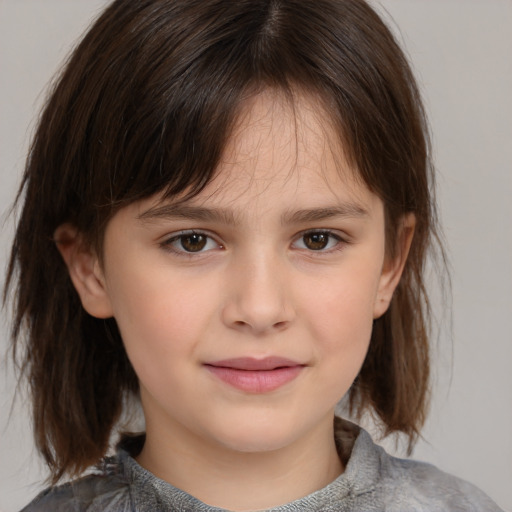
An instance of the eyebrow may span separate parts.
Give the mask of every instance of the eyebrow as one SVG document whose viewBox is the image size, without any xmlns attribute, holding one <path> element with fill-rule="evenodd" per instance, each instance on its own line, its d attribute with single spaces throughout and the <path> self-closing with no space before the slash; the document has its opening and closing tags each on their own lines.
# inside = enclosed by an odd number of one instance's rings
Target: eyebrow
<svg viewBox="0 0 512 512">
<path fill-rule="evenodd" d="M 173 204 L 165 204 L 148 210 L 139 215 L 138 219 L 144 221 L 148 221 L 156 219 L 179 219 L 203 221 L 212 221 L 230 225 L 236 224 L 236 215 L 230 210 L 218 208 L 208 208 L 197 206 L 192 206 L 179 203 Z"/>
<path fill-rule="evenodd" d="M 220 208 L 209 208 L 176 203 L 174 204 L 165 204 L 150 209 L 137 216 L 140 221 L 149 221 L 157 219 L 181 219 L 199 221 L 217 222 L 228 225 L 235 225 L 241 216 L 231 210 Z M 343 203 L 345 204 L 328 207 L 313 208 L 284 212 L 281 218 L 281 224 L 297 224 L 324 220 L 332 218 L 362 218 L 368 216 L 368 211 L 361 206 L 355 203 Z"/>
<path fill-rule="evenodd" d="M 303 209 L 291 212 L 287 212 L 282 215 L 282 224 L 297 224 L 324 220 L 337 217 L 346 218 L 361 218 L 366 217 L 369 215 L 368 211 L 361 206 L 355 203 L 346 203 L 330 207 Z"/>
</svg>

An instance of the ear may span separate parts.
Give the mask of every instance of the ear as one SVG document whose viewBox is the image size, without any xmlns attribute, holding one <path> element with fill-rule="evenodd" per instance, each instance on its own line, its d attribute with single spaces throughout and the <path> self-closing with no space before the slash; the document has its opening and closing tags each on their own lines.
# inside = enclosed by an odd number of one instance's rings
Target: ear
<svg viewBox="0 0 512 512">
<path fill-rule="evenodd" d="M 395 257 L 391 259 L 386 258 L 380 279 L 374 307 L 374 319 L 378 318 L 386 312 L 389 306 L 395 290 L 400 280 L 409 252 L 413 238 L 416 222 L 415 215 L 411 213 L 404 216 L 401 221 L 397 237 L 397 248 Z"/>
<path fill-rule="evenodd" d="M 108 295 L 102 270 L 97 255 L 84 241 L 77 229 L 70 224 L 63 224 L 54 231 L 54 238 L 57 247 L 68 269 L 70 277 L 76 290 L 80 297 L 84 309 L 91 315 L 98 318 L 109 318 L 113 316 L 110 300 Z"/>
</svg>

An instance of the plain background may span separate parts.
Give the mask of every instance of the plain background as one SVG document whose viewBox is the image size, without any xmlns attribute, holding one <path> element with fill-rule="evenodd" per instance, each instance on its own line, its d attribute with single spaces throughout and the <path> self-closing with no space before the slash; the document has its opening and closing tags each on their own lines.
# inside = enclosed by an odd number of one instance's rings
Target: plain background
<svg viewBox="0 0 512 512">
<path fill-rule="evenodd" d="M 452 334 L 448 322 L 441 325 L 436 362 L 437 373 L 432 413 L 413 456 L 433 463 L 478 485 L 506 510 L 512 511 L 512 111 L 512 0 L 383 0 L 378 7 L 391 24 L 410 57 L 422 87 L 432 126 L 438 175 L 440 212 L 452 267 L 453 305 L 451 314 L 440 301 L 436 304 L 439 316 L 452 316 Z M 19 181 L 31 132 L 49 80 L 86 26 L 105 4 L 105 0 L 0 0 L 0 213 L 3 226 L 0 235 L 0 266 L 5 267 L 13 230 L 12 218 L 5 219 Z M 13 371 L 4 361 L 8 339 L 7 314 L 4 310 L 0 331 L 0 512 L 14 512 L 39 492 L 44 472 L 32 445 L 29 416 L 22 396 L 11 410 L 14 387 Z"/>
</svg>

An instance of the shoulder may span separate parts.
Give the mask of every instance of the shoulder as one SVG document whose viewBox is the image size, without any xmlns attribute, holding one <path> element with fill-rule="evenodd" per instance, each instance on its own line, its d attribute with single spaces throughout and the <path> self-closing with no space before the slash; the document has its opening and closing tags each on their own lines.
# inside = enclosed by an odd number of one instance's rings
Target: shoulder
<svg viewBox="0 0 512 512">
<path fill-rule="evenodd" d="M 380 478 L 378 484 L 385 503 L 390 505 L 391 510 L 425 511 L 476 512 L 500 512 L 499 507 L 484 493 L 471 483 L 442 471 L 436 467 L 430 464 L 409 459 L 403 459 L 391 456 L 378 446 L 380 466 Z M 407 508 L 401 508 L 404 504 Z"/>
<path fill-rule="evenodd" d="M 417 510 L 465 512 L 500 512 L 499 507 L 484 493 L 471 483 L 442 471 L 433 465 L 412 460 L 395 458 L 385 453 L 383 457 L 383 476 L 381 483 L 388 501 L 396 503 L 409 503 L 415 507 L 408 510 Z"/>
<path fill-rule="evenodd" d="M 104 466 L 102 470 L 59 486 L 51 487 L 43 491 L 20 512 L 59 512 L 64 511 L 85 512 L 127 512 L 132 510 L 129 483 L 122 473 L 119 462 L 110 460 Z"/>
<path fill-rule="evenodd" d="M 378 509 L 390 512 L 502 512 L 500 508 L 484 493 L 475 486 L 466 481 L 442 471 L 430 464 L 408 459 L 404 459 L 392 456 L 374 442 L 366 431 L 360 428 L 346 469 L 354 483 L 354 491 Z"/>
</svg>

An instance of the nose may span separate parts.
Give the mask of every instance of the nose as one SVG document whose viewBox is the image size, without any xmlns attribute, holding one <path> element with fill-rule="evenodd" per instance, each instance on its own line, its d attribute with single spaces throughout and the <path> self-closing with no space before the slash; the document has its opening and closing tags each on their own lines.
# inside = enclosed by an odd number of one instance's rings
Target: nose
<svg viewBox="0 0 512 512">
<path fill-rule="evenodd" d="M 294 319 L 295 315 L 291 297 L 291 292 L 284 263 L 280 261 L 278 256 L 271 254 L 264 254 L 260 252 L 257 256 L 246 258 L 233 264 L 229 272 L 229 281 L 228 292 L 222 313 L 223 321 L 228 327 L 244 332 L 260 335 L 286 329 Z"/>
</svg>

